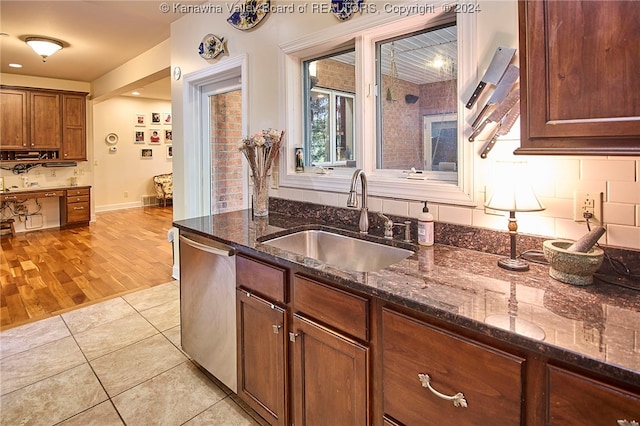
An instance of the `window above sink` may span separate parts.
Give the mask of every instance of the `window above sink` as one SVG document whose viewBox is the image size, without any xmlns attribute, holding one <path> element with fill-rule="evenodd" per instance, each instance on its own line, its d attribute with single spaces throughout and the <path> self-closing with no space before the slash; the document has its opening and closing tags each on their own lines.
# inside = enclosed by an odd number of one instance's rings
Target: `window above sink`
<svg viewBox="0 0 640 426">
<path fill-rule="evenodd" d="M 279 183 L 284 187 L 320 190 L 330 192 L 346 192 L 354 167 L 365 169 L 369 180 L 369 195 L 410 200 L 422 200 L 427 196 L 434 202 L 462 205 L 475 205 L 473 185 L 473 145 L 465 142 L 465 135 L 472 112 L 464 108 L 464 97 L 473 90 L 477 71 L 474 37 L 475 16 L 442 14 L 404 17 L 362 17 L 339 26 L 280 46 L 285 69 L 287 146 L 281 155 Z M 439 93 L 448 93 L 449 97 L 441 107 L 423 106 L 430 101 L 429 88 L 421 90 L 420 83 L 411 82 L 412 89 L 398 89 L 407 77 L 404 63 L 411 54 L 412 47 L 417 51 L 432 50 L 420 73 L 436 74 L 437 79 L 425 84 L 447 86 Z M 353 89 L 331 86 L 322 76 L 322 65 L 337 64 L 347 81 L 352 76 Z M 304 147 L 304 173 L 296 172 L 295 147 Z M 427 180 L 407 179 L 410 168 L 422 171 Z M 414 108 L 410 120 L 408 113 L 400 111 L 393 117 L 385 109 Z M 329 174 L 323 174 L 313 165 L 333 168 Z M 394 161 L 394 151 L 404 153 L 404 161 Z M 401 129 L 413 134 L 410 143 L 406 143 L 407 137 L 401 134 Z M 445 68 L 434 68 L 437 61 L 444 63 Z M 320 105 L 319 96 L 323 96 L 324 104 Z M 353 70 L 347 73 L 345 63 Z M 392 51 L 396 62 L 389 58 Z"/>
</svg>

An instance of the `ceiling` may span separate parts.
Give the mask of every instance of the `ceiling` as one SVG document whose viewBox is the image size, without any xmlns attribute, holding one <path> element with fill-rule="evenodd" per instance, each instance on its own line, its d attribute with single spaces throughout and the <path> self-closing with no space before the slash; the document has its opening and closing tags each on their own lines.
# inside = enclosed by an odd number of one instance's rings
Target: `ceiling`
<svg viewBox="0 0 640 426">
<path fill-rule="evenodd" d="M 149 0 L 128 1 L 98 0 L 36 1 L 25 0 L 15 1 L 1 0 L 0 5 L 0 45 L 0 72 L 6 73 L 78 81 L 91 82 L 169 38 L 171 23 L 184 15 L 176 12 L 162 13 L 160 7 L 161 1 Z M 44 62 L 23 40 L 28 36 L 39 36 L 57 39 L 63 43 L 64 48 Z M 144 87 L 141 96 L 165 99 L 170 99 L 170 78 Z M 23 68 L 9 68 L 9 63 L 21 63 Z M 183 1 L 179 4 L 200 4 L 200 1 Z"/>
</svg>

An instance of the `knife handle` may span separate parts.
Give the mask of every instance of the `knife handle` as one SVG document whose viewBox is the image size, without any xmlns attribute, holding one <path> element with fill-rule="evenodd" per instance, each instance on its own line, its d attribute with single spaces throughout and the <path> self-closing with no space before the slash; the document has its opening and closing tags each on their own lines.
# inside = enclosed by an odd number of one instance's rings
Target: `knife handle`
<svg viewBox="0 0 640 426">
<path fill-rule="evenodd" d="M 488 153 L 489 153 L 494 146 L 497 141 L 498 136 L 498 132 L 496 129 L 496 131 L 491 139 L 487 142 L 483 148 L 483 151 L 481 152 L 480 157 L 484 159 L 487 158 Z"/>
<path fill-rule="evenodd" d="M 485 119 L 478 127 L 474 129 L 472 133 L 469 137 L 469 142 L 473 142 L 475 138 L 479 135 L 490 121 L 489 119 Z"/>
<path fill-rule="evenodd" d="M 480 123 L 482 119 L 490 107 L 490 105 L 491 104 L 487 103 L 480 112 L 472 124 L 472 128 L 477 128 L 477 127 Z"/>
<path fill-rule="evenodd" d="M 471 109 L 477 100 L 486 85 L 485 81 L 480 81 L 468 102 L 467 101 L 466 107 L 467 109 Z"/>
</svg>

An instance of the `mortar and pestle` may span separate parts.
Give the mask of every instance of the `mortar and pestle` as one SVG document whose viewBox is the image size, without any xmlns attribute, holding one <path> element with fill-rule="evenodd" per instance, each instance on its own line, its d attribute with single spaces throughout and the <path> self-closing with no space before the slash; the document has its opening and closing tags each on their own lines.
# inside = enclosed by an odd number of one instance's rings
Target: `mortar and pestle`
<svg viewBox="0 0 640 426">
<path fill-rule="evenodd" d="M 594 229 L 575 242 L 570 240 L 548 240 L 543 242 L 543 252 L 545 259 L 549 262 L 550 266 L 549 275 L 553 278 L 561 282 L 581 286 L 588 285 L 593 283 L 593 275 L 600 267 L 604 258 L 604 251 L 598 247 L 594 247 L 598 240 L 606 231 L 602 226 Z"/>
</svg>

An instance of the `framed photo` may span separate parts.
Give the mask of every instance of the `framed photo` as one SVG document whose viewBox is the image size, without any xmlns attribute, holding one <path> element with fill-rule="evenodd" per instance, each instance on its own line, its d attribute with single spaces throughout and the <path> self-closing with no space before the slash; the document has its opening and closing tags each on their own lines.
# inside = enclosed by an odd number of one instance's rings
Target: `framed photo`
<svg viewBox="0 0 640 426">
<path fill-rule="evenodd" d="M 164 132 L 164 140 L 165 144 L 172 144 L 172 130 L 170 129 L 165 129 Z"/>
<path fill-rule="evenodd" d="M 146 125 L 146 115 L 144 114 L 136 114 L 135 125 L 135 126 L 142 127 Z"/>
<path fill-rule="evenodd" d="M 172 123 L 172 117 L 171 113 L 163 113 L 162 123 L 165 125 L 171 125 Z"/>
<path fill-rule="evenodd" d="M 144 159 L 149 159 L 153 158 L 153 149 L 149 148 L 142 148 L 141 151 L 141 158 Z"/>
<path fill-rule="evenodd" d="M 145 130 L 136 130 L 134 133 L 134 143 L 137 144 L 143 144 L 146 142 L 145 135 Z"/>
<path fill-rule="evenodd" d="M 149 143 L 152 144 L 160 144 L 162 131 L 159 129 L 149 129 L 149 135 L 150 133 L 149 139 Z"/>
<path fill-rule="evenodd" d="M 166 158 L 168 159 L 172 159 L 173 156 L 172 145 L 166 145 Z"/>
<path fill-rule="evenodd" d="M 156 112 L 152 112 L 151 115 L 151 124 L 161 124 L 161 114 Z"/>
</svg>

